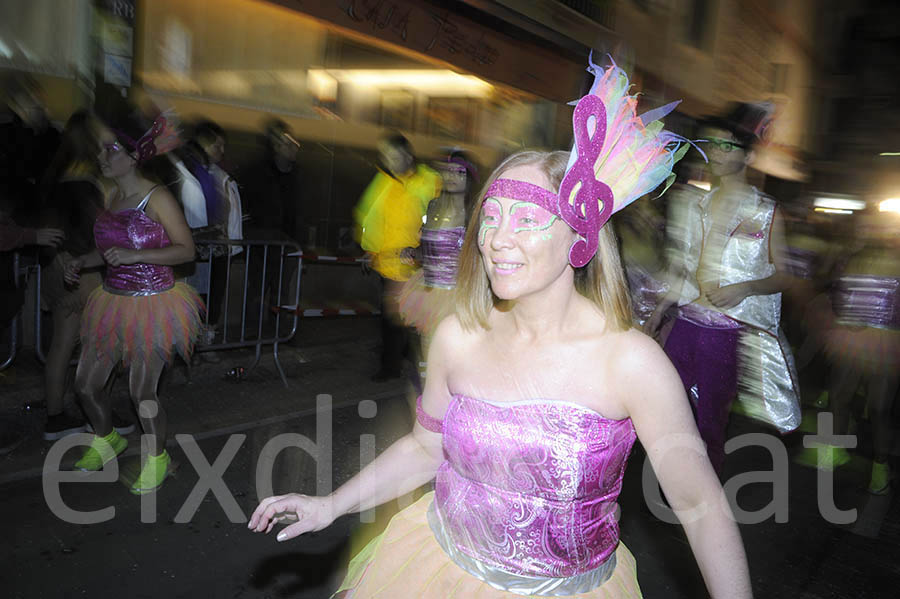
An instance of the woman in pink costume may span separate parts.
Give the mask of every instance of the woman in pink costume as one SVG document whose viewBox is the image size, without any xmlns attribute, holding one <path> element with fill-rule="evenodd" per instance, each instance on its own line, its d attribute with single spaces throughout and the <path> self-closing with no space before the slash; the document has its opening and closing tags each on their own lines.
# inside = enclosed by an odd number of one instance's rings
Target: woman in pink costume
<svg viewBox="0 0 900 599">
<path fill-rule="evenodd" d="M 592 90 L 575 108 L 576 149 L 571 153 L 522 152 L 507 159 L 491 176 L 469 223 L 460 259 L 457 312 L 439 324 L 431 346 L 426 382 L 414 429 L 329 497 L 293 495 L 265 498 L 249 520 L 252 531 L 269 531 L 280 519 L 298 520 L 278 533 L 279 541 L 329 526 L 337 516 L 379 505 L 435 479 L 435 490 L 395 516 L 384 532 L 355 557 L 336 597 L 497 598 L 523 596 L 640 598 L 634 558 L 620 540 L 615 510 L 627 459 L 636 436 L 646 448 L 670 504 L 680 516 L 713 598 L 750 598 L 749 578 L 741 539 L 704 450 L 677 373 L 655 342 L 631 327 L 630 304 L 612 228 L 602 227 L 613 211 L 653 189 L 666 178 L 676 157 L 677 138 L 636 117 L 625 74 L 614 65 L 604 72 L 592 65 L 597 79 Z"/>
<path fill-rule="evenodd" d="M 442 176 L 441 194 L 428 204 L 418 250 L 421 267 L 404 285 L 398 295 L 398 310 L 402 319 L 407 325 L 415 327 L 421 335 L 421 359 L 419 363 L 420 375 L 424 377 L 425 362 L 421 361 L 427 356 L 430 340 L 439 322 L 454 310 L 455 302 L 454 297 L 459 258 L 465 233 L 466 216 L 471 210 L 471 201 L 477 170 L 462 150 L 452 150 L 445 160 L 434 163 L 435 170 Z"/>
<path fill-rule="evenodd" d="M 825 353 L 831 363 L 829 395 L 833 413 L 835 434 L 848 434 L 851 416 L 851 404 L 859 386 L 865 384 L 868 413 L 872 425 L 873 459 L 868 491 L 877 495 L 889 494 L 893 478 L 888 459 L 894 444 L 892 409 L 900 383 L 900 265 L 896 231 L 900 221 L 894 213 L 875 213 L 864 216 L 858 231 L 862 246 L 848 258 L 831 290 L 834 325 L 825 334 Z M 843 447 L 816 444 L 799 455 L 799 462 L 830 471 L 849 462 L 851 457 Z"/>
<path fill-rule="evenodd" d="M 81 269 L 106 265 L 103 283 L 89 297 L 81 321 L 82 350 L 76 374 L 76 388 L 96 435 L 75 467 L 85 471 L 98 470 L 126 449 L 128 442 L 113 429 L 109 394 L 101 393 L 112 371 L 119 363 L 129 368 L 129 389 L 149 444 L 140 474 L 130 489 L 135 495 L 155 491 L 165 479 L 171 461 L 166 451 L 166 414 L 157 397 L 157 385 L 163 369 L 177 353 L 188 361 L 199 329 L 202 303 L 193 288 L 174 279 L 172 266 L 194 259 L 194 244 L 180 206 L 164 186 L 154 183 L 143 174 L 140 167 L 173 143 L 174 134 L 161 114 L 146 133 L 128 118 L 115 129 L 101 129 L 99 161 L 103 176 L 112 179 L 116 185 L 104 211 L 99 214 L 94 227 L 96 250 L 71 260 L 66 267 L 66 281 L 76 285 Z"/>
</svg>

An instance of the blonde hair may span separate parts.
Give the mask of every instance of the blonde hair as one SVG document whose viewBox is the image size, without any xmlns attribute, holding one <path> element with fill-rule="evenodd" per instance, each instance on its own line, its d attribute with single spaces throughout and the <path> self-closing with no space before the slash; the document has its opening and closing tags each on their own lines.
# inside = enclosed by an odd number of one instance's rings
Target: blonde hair
<svg viewBox="0 0 900 599">
<path fill-rule="evenodd" d="M 552 152 L 522 151 L 507 158 L 495 169 L 479 193 L 469 221 L 459 260 L 456 290 L 456 312 L 462 326 L 467 329 L 488 328 L 488 317 L 497 300 L 491 289 L 477 241 L 481 215 L 480 206 L 490 185 L 507 171 L 520 166 L 535 166 L 547 177 L 551 189 L 558 189 L 565 173 L 569 153 L 562 151 Z M 610 221 L 600 229 L 598 252 L 584 267 L 575 269 L 575 287 L 580 294 L 594 303 L 606 319 L 612 330 L 623 331 L 631 328 L 632 319 L 631 302 L 624 273 L 621 264 L 615 233 Z"/>
</svg>

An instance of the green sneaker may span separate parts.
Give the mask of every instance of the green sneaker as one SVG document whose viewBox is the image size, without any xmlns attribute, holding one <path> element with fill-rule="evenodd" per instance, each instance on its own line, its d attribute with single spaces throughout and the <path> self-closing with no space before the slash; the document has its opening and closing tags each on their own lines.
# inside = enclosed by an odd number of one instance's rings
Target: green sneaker
<svg viewBox="0 0 900 599">
<path fill-rule="evenodd" d="M 873 461 L 871 477 L 868 489 L 869 492 L 875 495 L 887 495 L 890 489 L 891 479 L 891 473 L 889 465 L 885 462 L 881 462 Z"/>
<path fill-rule="evenodd" d="M 795 463 L 805 466 L 811 467 L 827 471 L 832 471 L 839 467 L 844 465 L 850 461 L 851 457 L 845 448 L 821 444 L 816 444 L 801 451 L 794 459 Z"/>
<path fill-rule="evenodd" d="M 95 435 L 90 445 L 79 460 L 74 465 L 76 469 L 86 472 L 92 472 L 102 469 L 104 465 L 114 459 L 126 449 L 129 442 L 114 429 L 109 435 L 102 437 Z"/>
<path fill-rule="evenodd" d="M 131 493 L 139 495 L 150 493 L 156 491 L 162 484 L 169 472 L 169 466 L 172 460 L 165 449 L 159 456 L 147 456 L 146 460 L 138 477 L 130 488 Z"/>
</svg>

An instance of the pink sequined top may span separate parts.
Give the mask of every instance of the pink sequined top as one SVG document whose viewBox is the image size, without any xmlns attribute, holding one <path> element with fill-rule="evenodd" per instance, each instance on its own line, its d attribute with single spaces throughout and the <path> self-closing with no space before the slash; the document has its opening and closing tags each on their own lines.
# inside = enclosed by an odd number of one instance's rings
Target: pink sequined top
<svg viewBox="0 0 900 599">
<path fill-rule="evenodd" d="M 619 537 L 616 508 L 627 460 L 636 437 L 631 420 L 609 420 L 590 409 L 570 402 L 541 400 L 499 403 L 454 395 L 442 422 L 434 420 L 419 407 L 419 421 L 428 429 L 443 433 L 444 462 L 437 472 L 434 501 L 428 519 L 438 541 L 458 566 L 500 589 L 527 594 L 560 595 L 584 593 L 603 583 L 612 574 Z"/>
<path fill-rule="evenodd" d="M 107 210 L 100 213 L 95 221 L 94 230 L 95 243 L 101 254 L 113 247 L 132 249 L 156 249 L 168 247 L 171 243 L 162 225 L 147 216 L 143 211 L 154 189 L 152 189 L 136 208 L 112 212 Z M 144 263 L 115 266 L 107 264 L 103 287 L 108 291 L 127 295 L 152 295 L 170 289 L 174 284 L 173 267 Z"/>
</svg>

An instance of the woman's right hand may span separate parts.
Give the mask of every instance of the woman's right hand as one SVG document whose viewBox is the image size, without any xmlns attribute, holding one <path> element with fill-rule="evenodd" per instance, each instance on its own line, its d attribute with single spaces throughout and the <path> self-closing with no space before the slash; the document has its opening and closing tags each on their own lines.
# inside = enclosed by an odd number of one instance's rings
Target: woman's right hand
<svg viewBox="0 0 900 599">
<path fill-rule="evenodd" d="M 252 531 L 269 533 L 277 522 L 293 522 L 276 535 L 279 542 L 288 540 L 305 533 L 319 531 L 329 526 L 336 519 L 332 497 L 319 497 L 296 494 L 274 496 L 263 499 L 252 515 L 247 527 Z"/>
<path fill-rule="evenodd" d="M 80 278 L 80 272 L 84 265 L 84 261 L 83 257 L 77 257 L 70 260 L 65 264 L 64 271 L 64 279 L 67 284 L 72 285 L 77 285 Z"/>
</svg>

